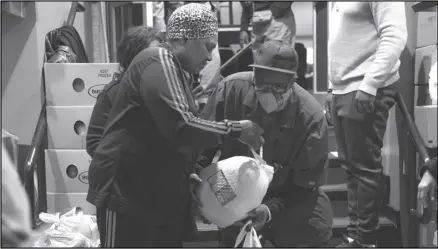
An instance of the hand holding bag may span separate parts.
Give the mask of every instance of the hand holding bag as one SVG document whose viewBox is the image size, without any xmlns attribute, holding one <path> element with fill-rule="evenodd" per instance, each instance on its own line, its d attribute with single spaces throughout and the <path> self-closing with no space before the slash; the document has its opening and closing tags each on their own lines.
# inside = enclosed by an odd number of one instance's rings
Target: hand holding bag
<svg viewBox="0 0 438 249">
<path fill-rule="evenodd" d="M 252 222 L 250 219 L 241 229 L 240 233 L 237 237 L 234 247 L 237 248 L 242 242 L 244 238 L 243 247 L 244 248 L 262 248 L 262 246 L 259 238 L 256 231 L 252 226 Z"/>
</svg>

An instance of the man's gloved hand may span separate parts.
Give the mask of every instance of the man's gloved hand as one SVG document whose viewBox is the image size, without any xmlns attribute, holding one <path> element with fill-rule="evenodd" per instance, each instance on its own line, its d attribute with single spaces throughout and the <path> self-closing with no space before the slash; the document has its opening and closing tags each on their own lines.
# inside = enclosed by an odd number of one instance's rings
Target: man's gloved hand
<svg viewBox="0 0 438 249">
<path fill-rule="evenodd" d="M 265 225 L 269 220 L 270 216 L 270 212 L 268 207 L 264 204 L 261 204 L 260 206 L 253 210 L 249 212 L 248 213 L 248 218 L 246 218 L 240 221 L 235 222 L 232 226 L 243 227 L 249 219 L 250 220 L 252 221 L 252 227 L 258 232 L 262 230 Z"/>
<path fill-rule="evenodd" d="M 238 140 L 243 143 L 251 147 L 256 150 L 257 150 L 263 145 L 264 141 L 265 140 L 261 137 L 264 131 L 260 126 L 253 122 L 249 120 L 241 120 L 243 121 L 239 121 L 242 126 L 242 130 L 241 135 Z"/>
<path fill-rule="evenodd" d="M 247 31 L 240 31 L 239 42 L 242 49 L 245 45 L 246 44 L 248 44 L 250 40 L 249 37 L 249 35 Z"/>
<path fill-rule="evenodd" d="M 374 106 L 375 96 L 372 95 L 362 91 L 358 90 L 355 97 L 357 111 L 361 113 L 370 113 L 374 112 Z"/>
<path fill-rule="evenodd" d="M 248 217 L 252 220 L 252 225 L 257 232 L 261 231 L 265 225 L 269 220 L 270 216 L 270 212 L 268 207 L 264 204 L 261 204 L 260 206 L 253 210 L 248 213 Z"/>
<path fill-rule="evenodd" d="M 428 202 L 431 201 L 431 202 L 435 201 L 436 197 L 436 181 L 432 175 L 429 171 L 430 170 L 426 170 L 423 175 L 421 180 L 418 186 L 418 191 L 417 198 L 423 205 L 426 209 L 428 206 Z"/>
<path fill-rule="evenodd" d="M 324 102 L 324 107 L 325 115 L 328 125 L 333 126 L 332 116 L 333 100 L 333 96 L 332 92 L 327 92 L 326 99 L 325 104 Z"/>
</svg>

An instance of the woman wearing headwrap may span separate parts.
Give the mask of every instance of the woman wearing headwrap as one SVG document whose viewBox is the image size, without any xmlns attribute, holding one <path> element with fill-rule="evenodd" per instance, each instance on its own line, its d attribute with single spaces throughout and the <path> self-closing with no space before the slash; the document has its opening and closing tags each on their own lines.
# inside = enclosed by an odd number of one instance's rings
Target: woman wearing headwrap
<svg viewBox="0 0 438 249">
<path fill-rule="evenodd" d="M 106 210 L 106 223 L 97 225 L 107 228 L 102 247 L 182 247 L 182 241 L 192 239 L 196 228 L 192 208 L 197 201 L 191 194 L 191 190 L 201 182 L 194 169 L 197 152 L 222 144 L 224 140 L 233 139 L 238 140 L 257 149 L 261 146 L 262 140 L 261 135 L 263 131 L 254 123 L 248 120 L 238 121 L 227 120 L 216 122 L 204 120 L 198 117 L 198 112 L 191 90 L 192 75 L 200 72 L 211 58 L 211 52 L 217 43 L 218 26 L 216 15 L 208 8 L 200 4 L 192 3 L 180 7 L 173 12 L 167 24 L 167 41 L 158 47 L 151 47 L 144 50 L 134 58 L 121 80 L 118 92 L 108 117 L 103 136 L 98 146 L 95 150 L 89 170 L 89 188 L 87 200 L 98 208 Z"/>
</svg>

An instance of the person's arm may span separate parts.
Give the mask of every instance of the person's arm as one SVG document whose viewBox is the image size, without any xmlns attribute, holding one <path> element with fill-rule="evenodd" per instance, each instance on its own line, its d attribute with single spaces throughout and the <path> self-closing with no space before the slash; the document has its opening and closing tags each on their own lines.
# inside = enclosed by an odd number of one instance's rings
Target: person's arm
<svg viewBox="0 0 438 249">
<path fill-rule="evenodd" d="M 106 122 L 108 118 L 109 112 L 111 107 L 108 106 L 108 102 L 105 96 L 100 96 L 97 100 L 95 105 L 89 122 L 88 127 L 86 138 L 86 150 L 90 157 L 93 157 L 94 153 L 100 142 L 103 134 Z"/>
<path fill-rule="evenodd" d="M 217 122 L 205 120 L 194 115 L 189 108 L 188 100 L 182 79 L 180 77 L 180 72 L 175 64 L 172 56 L 167 49 L 158 48 L 159 56 L 144 69 L 139 84 L 139 97 L 151 115 L 156 125 L 169 142 L 178 146 L 191 146 L 200 150 L 221 144 L 224 138 L 229 137 L 236 139 L 240 137 L 242 130 L 242 124 L 238 121 L 229 121 Z"/>
<path fill-rule="evenodd" d="M 378 30 L 379 38 L 379 44 L 374 59 L 363 80 L 359 87 L 359 90 L 375 96 L 377 91 L 385 82 L 389 73 L 391 72 L 399 60 L 401 54 L 406 46 L 407 40 L 407 30 L 405 12 L 405 2 L 392 2 L 370 2 L 374 22 Z"/>
<path fill-rule="evenodd" d="M 200 115 L 201 118 L 212 121 L 223 120 L 225 119 L 224 114 L 224 84 L 222 81 L 213 91 L 210 95 L 206 104 Z M 206 167 L 210 165 L 217 151 L 221 147 L 217 146 L 205 149 L 199 156 L 197 160 L 197 165 L 198 169 Z"/>
<path fill-rule="evenodd" d="M 240 98 L 237 93 L 243 92 L 244 93 L 248 91 L 246 87 L 241 88 L 243 84 L 238 79 L 226 78 L 218 84 L 209 97 L 208 101 L 200 116 L 201 118 L 212 121 L 216 121 L 228 119 L 232 117 L 234 119 L 244 119 L 245 117 L 242 112 L 242 107 L 239 100 Z M 223 144 L 209 148 L 208 148 L 201 153 L 198 158 L 197 163 L 200 167 L 204 168 L 210 165 L 217 152 L 220 150 L 221 153 L 219 159 L 223 160 L 235 156 L 247 156 L 251 155 L 248 146 L 236 141 L 235 139 L 225 139 Z"/>
<path fill-rule="evenodd" d="M 289 172 L 288 178 L 282 187 L 277 191 L 277 195 L 267 200 L 263 203 L 267 206 L 272 216 L 284 210 L 285 206 L 285 199 L 291 196 L 298 197 L 301 195 L 305 195 L 315 189 L 319 184 L 323 175 L 328 162 L 328 145 L 327 124 L 323 116 L 318 122 L 313 122 L 309 128 L 305 139 L 296 154 L 296 157 L 291 159 L 292 161 L 287 165 L 283 165 L 283 167 L 280 171 L 290 167 L 292 168 Z"/>
<path fill-rule="evenodd" d="M 420 177 L 424 177 L 423 176 L 426 171 L 429 171 L 434 178 L 437 179 L 437 157 L 431 159 L 423 165 L 420 168 Z"/>
<path fill-rule="evenodd" d="M 111 102 L 111 98 L 114 98 L 119 85 L 117 81 L 113 81 L 106 85 L 101 94 L 99 94 L 93 109 L 88 126 L 86 138 L 86 150 L 90 157 L 93 157 L 95 151 L 101 141 L 105 126 L 107 120 L 112 106 Z"/>
<path fill-rule="evenodd" d="M 246 31 L 248 32 L 249 27 L 253 13 L 252 2 L 243 2 L 242 0 L 241 4 L 242 8 L 241 21 L 240 27 L 240 31 Z"/>
</svg>

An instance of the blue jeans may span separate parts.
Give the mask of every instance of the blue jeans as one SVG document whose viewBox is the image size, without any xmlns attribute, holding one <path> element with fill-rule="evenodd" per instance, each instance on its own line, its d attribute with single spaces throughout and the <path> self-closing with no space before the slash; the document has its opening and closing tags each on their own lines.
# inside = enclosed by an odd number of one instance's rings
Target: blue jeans
<svg viewBox="0 0 438 249">
<path fill-rule="evenodd" d="M 340 158 L 350 161 L 355 167 L 346 167 L 347 172 L 348 206 L 348 214 L 350 223 L 348 226 L 348 236 L 366 244 L 375 244 L 377 240 L 377 231 L 379 227 L 379 213 L 382 206 L 382 186 L 381 182 L 383 170 L 381 152 L 384 136 L 386 129 L 389 110 L 395 105 L 395 91 L 393 86 L 389 86 L 378 90 L 375 98 L 374 111 L 366 114 L 357 112 L 356 105 L 354 100 L 356 92 L 352 92 L 344 95 L 333 95 L 332 114 L 332 119 L 335 130 L 338 149 L 338 154 Z"/>
</svg>

